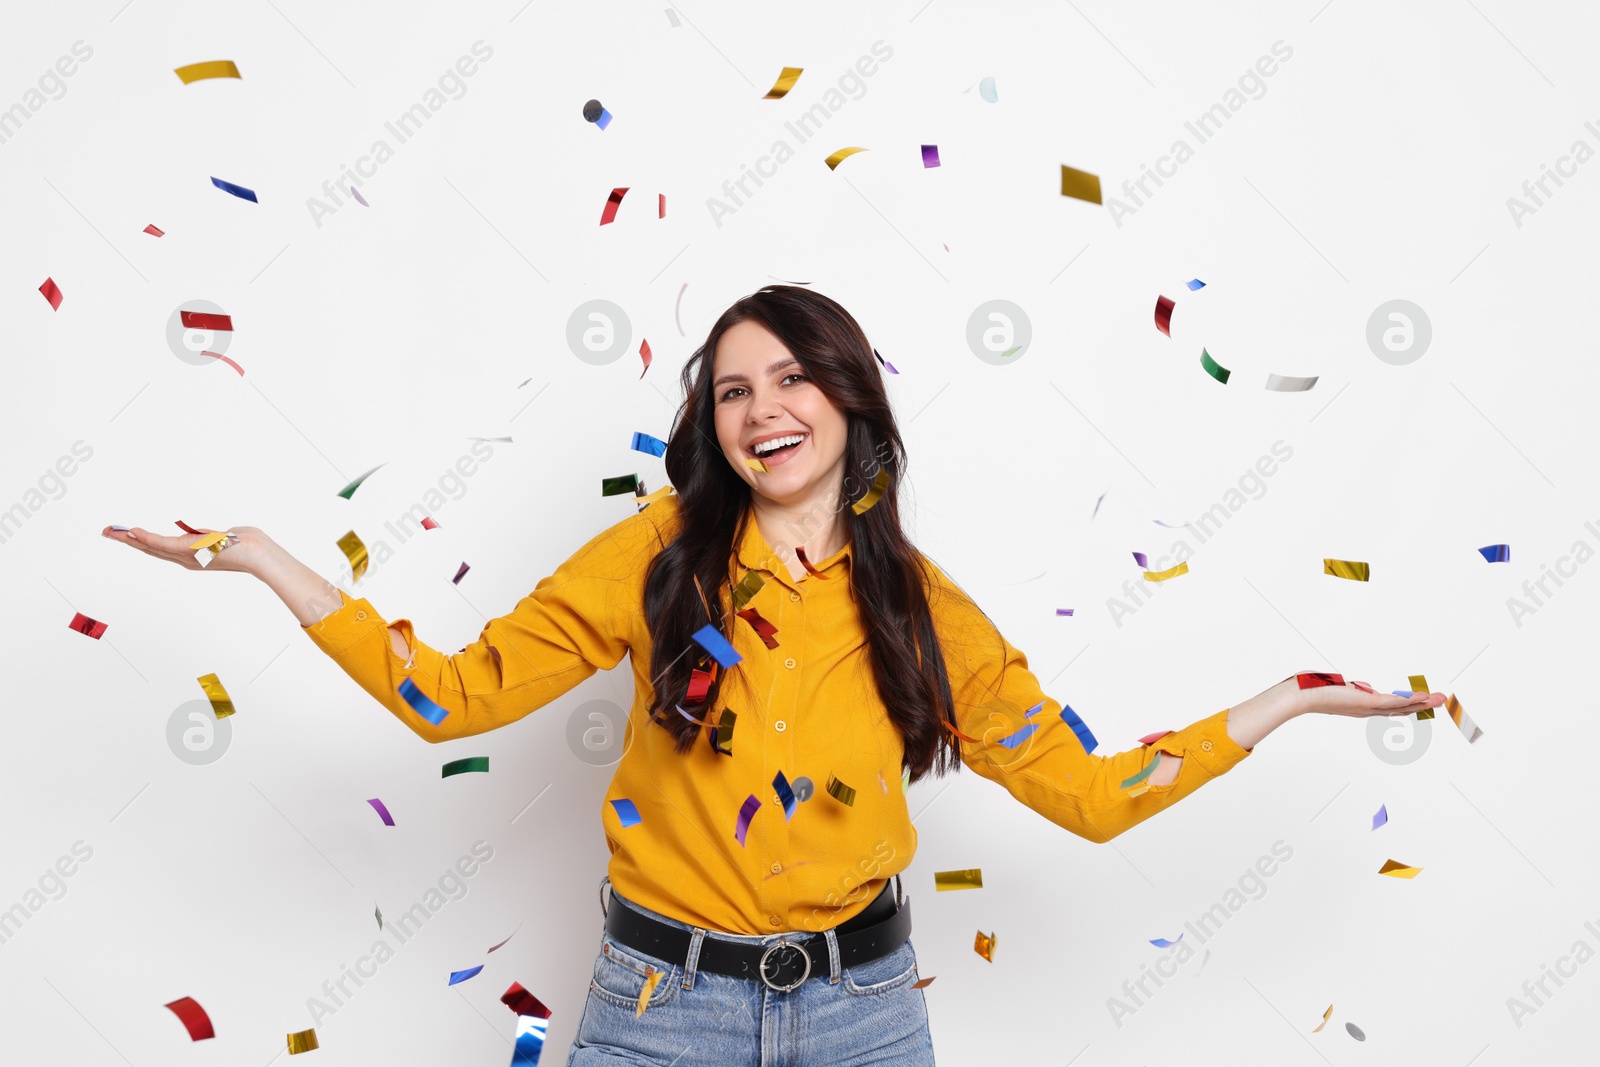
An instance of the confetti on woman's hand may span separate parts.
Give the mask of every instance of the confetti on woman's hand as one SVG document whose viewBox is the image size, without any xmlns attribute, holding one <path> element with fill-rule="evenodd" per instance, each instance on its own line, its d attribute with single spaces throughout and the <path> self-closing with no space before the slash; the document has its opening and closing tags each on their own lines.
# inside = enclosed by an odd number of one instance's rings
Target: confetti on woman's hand
<svg viewBox="0 0 1600 1067">
<path fill-rule="evenodd" d="M 655 456 L 664 456 L 667 446 L 666 442 L 651 435 L 635 431 L 632 437 L 631 449 L 636 451 Z"/>
<path fill-rule="evenodd" d="M 786 66 L 782 68 L 780 74 L 771 88 L 762 99 L 781 99 L 794 87 L 802 73 L 804 68 L 794 68 Z"/>
<path fill-rule="evenodd" d="M 941 164 L 937 145 L 925 145 L 921 145 L 921 151 L 924 169 L 940 167 Z"/>
<path fill-rule="evenodd" d="M 444 763 L 441 770 L 441 779 L 465 773 L 489 773 L 489 756 L 458 759 Z"/>
<path fill-rule="evenodd" d="M 1371 825 L 1371 830 L 1375 830 L 1387 824 L 1388 818 L 1386 805 L 1380 805 L 1380 809 L 1372 816 Z"/>
<path fill-rule="evenodd" d="M 210 179 L 214 186 L 221 190 L 241 199 L 255 203 L 259 203 L 256 193 L 251 189 L 221 180 L 213 176 Z"/>
<path fill-rule="evenodd" d="M 996 934 L 984 934 L 981 930 L 976 934 L 974 946 L 975 951 L 987 961 L 993 963 L 993 954 L 996 946 L 997 938 Z"/>
<path fill-rule="evenodd" d="M 1408 866 L 1392 859 L 1388 859 L 1378 873 L 1398 878 L 1411 879 L 1421 872 L 1421 868 Z"/>
<path fill-rule="evenodd" d="M 1061 175 L 1061 195 L 1093 203 L 1099 205 L 1103 203 L 1100 180 L 1098 175 L 1072 168 L 1065 165 L 1060 165 Z"/>
<path fill-rule="evenodd" d="M 1319 673 L 1307 672 L 1296 675 L 1297 685 L 1300 690 L 1330 686 L 1342 686 L 1346 683 L 1341 674 L 1333 673 Z"/>
<path fill-rule="evenodd" d="M 613 222 L 621 202 L 630 187 L 617 187 L 612 190 L 602 213 L 600 225 L 605 225 Z"/>
<path fill-rule="evenodd" d="M 197 678 L 211 705 L 216 718 L 220 719 L 235 714 L 235 709 L 230 697 L 217 674 L 211 673 Z"/>
<path fill-rule="evenodd" d="M 843 160 L 854 154 L 868 150 L 862 147 L 845 147 L 837 150 L 829 155 L 824 161 L 831 171 L 836 169 Z"/>
<path fill-rule="evenodd" d="M 1159 294 L 1155 310 L 1154 319 L 1157 330 L 1171 338 L 1170 328 L 1172 315 L 1176 304 L 1169 298 Z"/>
<path fill-rule="evenodd" d="M 971 889 L 979 889 L 983 887 L 981 868 L 934 872 L 936 891 L 953 891 Z"/>
<path fill-rule="evenodd" d="M 235 63 L 230 60 L 216 60 L 191 64 L 174 69 L 175 73 L 185 85 L 202 80 L 224 78 L 241 79 L 241 75 Z"/>
<path fill-rule="evenodd" d="M 1370 581 L 1370 565 L 1366 562 L 1352 561 L 1324 558 L 1324 574 L 1346 579 L 1365 582 Z"/>
<path fill-rule="evenodd" d="M 215 1034 L 212 1022 L 202 1007 L 192 997 L 184 997 L 163 1005 L 173 1012 L 184 1025 L 193 1041 L 197 1041 L 214 1038 Z"/>
<path fill-rule="evenodd" d="M 398 687 L 398 692 L 415 711 L 431 724 L 437 726 L 449 714 L 448 710 L 437 704 L 420 691 L 411 678 L 407 677 Z"/>
<path fill-rule="evenodd" d="M 886 467 L 880 466 L 871 486 L 863 497 L 852 504 L 852 511 L 858 515 L 864 514 L 876 504 L 887 490 L 890 484 L 890 476 Z"/>
<path fill-rule="evenodd" d="M 58 310 L 63 300 L 63 294 L 51 277 L 47 277 L 44 283 L 39 287 L 39 291 L 49 303 L 53 310 Z"/>
<path fill-rule="evenodd" d="M 299 1032 L 287 1034 L 288 1052 L 292 1055 L 317 1050 L 319 1046 L 314 1028 Z"/>
<path fill-rule="evenodd" d="M 631 799 L 622 798 L 610 800 L 623 829 L 642 823 L 642 819 L 635 804 Z"/>
<path fill-rule="evenodd" d="M 752 819 L 762 803 L 756 795 L 750 794 L 742 805 L 737 817 L 734 835 L 743 848 L 746 843 L 746 836 Z"/>
<path fill-rule="evenodd" d="M 1226 385 L 1231 374 L 1230 370 L 1222 367 L 1214 361 L 1207 350 L 1203 348 L 1200 362 L 1205 372 L 1221 384 Z"/>
<path fill-rule="evenodd" d="M 1418 692 L 1425 694 L 1431 692 L 1424 675 L 1408 676 L 1412 692 L 1405 695 L 1413 695 Z M 1420 710 L 1416 713 L 1417 721 L 1430 720 L 1435 718 L 1435 711 L 1432 707 Z"/>
<path fill-rule="evenodd" d="M 366 802 L 372 807 L 379 816 L 384 824 L 391 827 L 395 825 L 393 818 L 383 801 L 378 798 L 369 798 Z"/>
<path fill-rule="evenodd" d="M 355 491 L 373 474 L 386 464 L 380 464 L 352 480 L 346 487 L 339 491 L 337 495 L 347 500 L 351 499 Z M 231 330 L 231 326 L 225 328 Z"/>
<path fill-rule="evenodd" d="M 796 546 L 795 551 L 797 557 L 808 574 L 820 580 L 831 580 L 827 576 L 816 569 L 808 560 L 803 546 Z"/>
<path fill-rule="evenodd" d="M 99 640 L 107 628 L 108 624 L 100 622 L 80 613 L 76 613 L 69 624 L 70 628 L 94 639 Z"/>
<path fill-rule="evenodd" d="M 1454 694 L 1450 694 L 1447 700 L 1446 709 L 1453 721 L 1458 727 L 1469 743 L 1473 743 L 1482 736 L 1483 732 L 1466 713 Z"/>
<path fill-rule="evenodd" d="M 1506 544 L 1496 544 L 1482 547 L 1478 549 L 1488 563 L 1509 562 L 1510 545 Z"/>
</svg>

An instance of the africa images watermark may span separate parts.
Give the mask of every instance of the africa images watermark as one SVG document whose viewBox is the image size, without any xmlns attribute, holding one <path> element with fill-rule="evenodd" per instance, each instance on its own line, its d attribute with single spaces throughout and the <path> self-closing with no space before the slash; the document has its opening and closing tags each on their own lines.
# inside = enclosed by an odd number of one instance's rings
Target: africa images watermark
<svg viewBox="0 0 1600 1067">
<path fill-rule="evenodd" d="M 1575 578 L 1579 566 L 1583 565 L 1595 556 L 1595 551 L 1585 539 L 1580 538 L 1572 544 L 1569 554 L 1557 558 L 1553 569 L 1549 564 L 1541 563 L 1542 573 L 1537 579 L 1525 579 L 1522 585 L 1522 591 L 1531 604 L 1515 596 L 1508 597 L 1505 604 L 1517 629 L 1523 627 L 1523 617 L 1535 614 L 1554 593 L 1546 586 L 1548 582 L 1554 582 L 1558 591 L 1564 584 L 1563 579 Z M 1584 523 L 1586 530 L 1600 540 L 1600 528 L 1592 521 Z M 1570 571 L 1565 565 L 1570 564 Z"/>
<path fill-rule="evenodd" d="M 1575 178 L 1579 167 L 1595 157 L 1595 151 L 1586 140 L 1579 138 L 1573 142 L 1568 153 L 1557 158 L 1553 170 L 1549 164 L 1541 163 L 1542 173 L 1536 178 L 1522 182 L 1521 192 L 1526 196 L 1527 202 L 1513 195 L 1507 198 L 1506 205 L 1516 229 L 1522 228 L 1525 217 L 1533 215 L 1565 185 L 1563 178 Z M 1592 121 L 1585 121 L 1584 129 L 1600 141 L 1600 128 Z M 1549 182 L 1554 182 L 1555 190 L 1549 188 Z"/>
<path fill-rule="evenodd" d="M 49 902 L 62 899 L 68 892 L 67 879 L 76 874 L 81 864 L 86 863 L 94 854 L 93 847 L 80 839 L 70 846 L 70 855 L 64 854 L 57 859 L 52 867 L 47 867 L 38 880 L 38 888 L 28 887 L 20 901 L 0 913 L 0 945 L 4 944 L 19 933 L 23 925 Z"/>
<path fill-rule="evenodd" d="M 1237 879 L 1237 887 L 1229 887 L 1218 902 L 1192 922 L 1185 922 L 1185 932 L 1193 935 L 1194 941 L 1179 940 L 1152 965 L 1141 964 L 1141 976 L 1122 983 L 1122 992 L 1126 1000 L 1113 996 L 1107 998 L 1106 1005 L 1117 1028 L 1122 1028 L 1124 1018 L 1136 1014 L 1165 985 L 1164 980 L 1177 976 L 1178 967 L 1196 954 L 1195 944 L 1203 945 L 1220 931 L 1224 925 L 1250 901 L 1258 901 L 1266 895 L 1269 888 L 1266 881 L 1277 872 L 1279 864 L 1285 864 L 1293 857 L 1293 848 L 1281 839 L 1271 844 L 1270 855 L 1263 855 Z M 1150 989 L 1146 983 L 1155 982 L 1155 990 Z"/>
<path fill-rule="evenodd" d="M 1186 523 L 1185 528 L 1193 532 L 1202 545 L 1250 500 L 1260 500 L 1268 490 L 1267 480 L 1277 472 L 1279 461 L 1286 463 L 1294 454 L 1292 447 L 1280 439 L 1271 446 L 1270 455 L 1263 455 L 1238 478 L 1238 488 L 1228 488 L 1222 499 L 1200 516 L 1196 523 Z M 1123 592 L 1132 601 L 1130 605 L 1117 596 L 1107 597 L 1106 605 L 1117 628 L 1121 629 L 1123 617 L 1135 614 L 1165 583 L 1159 582 L 1124 580 Z M 1152 561 L 1150 572 L 1158 573 L 1187 561 L 1194 552 L 1187 540 L 1179 539 L 1168 554 Z"/>
<path fill-rule="evenodd" d="M 851 93 L 849 99 L 860 100 L 869 88 L 864 80 L 876 73 L 878 61 L 886 62 L 893 56 L 893 48 L 880 39 L 871 45 L 871 55 L 863 55 L 837 79 L 837 88 L 830 86 L 823 95 L 822 102 L 814 104 L 798 117 L 798 127 L 793 123 L 785 121 L 785 127 L 802 145 L 818 132 L 829 119 L 840 111 L 848 101 L 844 93 Z M 724 181 L 722 192 L 732 201 L 731 205 L 714 196 L 707 199 L 706 205 L 717 228 L 721 229 L 723 216 L 735 214 L 753 194 L 746 186 L 746 182 L 753 180 L 758 189 L 765 184 L 762 179 L 774 177 L 778 167 L 794 157 L 795 150 L 786 139 L 780 138 L 773 142 L 768 154 L 756 159 L 754 171 L 747 165 L 741 163 L 744 173 L 735 181 Z"/>
<path fill-rule="evenodd" d="M 470 46 L 471 55 L 463 55 L 437 79 L 437 88 L 431 86 L 425 90 L 419 102 L 413 104 L 392 122 L 385 122 L 385 127 L 399 145 L 405 144 L 450 100 L 460 100 L 468 91 L 467 79 L 477 73 L 479 62 L 487 62 L 494 54 L 493 48 L 480 39 Z M 375 177 L 378 167 L 393 158 L 396 149 L 385 138 L 378 138 L 370 147 L 368 153 L 357 159 L 353 170 L 341 162 L 339 178 L 325 181 L 321 189 L 327 200 L 314 196 L 305 201 L 312 220 L 320 230 L 324 216 L 335 214 L 355 197 L 351 187 L 358 188 L 364 183 L 361 179 Z M 343 182 L 343 191 L 334 185 L 335 180 Z"/>
<path fill-rule="evenodd" d="M 80 438 L 70 446 L 71 455 L 63 455 L 38 478 L 38 489 L 30 487 L 23 493 L 21 501 L 0 512 L 0 544 L 5 544 L 19 532 L 23 524 L 50 501 L 63 499 L 69 489 L 66 480 L 77 472 L 80 463 L 87 463 L 94 453 L 93 447 Z"/>
<path fill-rule="evenodd" d="M 1507 998 L 1506 1006 L 1517 1029 L 1522 1029 L 1524 1016 L 1536 1014 L 1554 994 L 1547 985 L 1553 981 L 1558 992 L 1565 984 L 1564 979 L 1574 978 L 1578 973 L 1578 968 L 1594 957 L 1596 953 L 1586 940 L 1579 938 L 1571 947 L 1569 953 L 1557 958 L 1553 970 L 1549 965 L 1541 964 L 1541 975 L 1536 979 L 1525 980 L 1521 990 L 1526 1000 L 1513 996 Z M 1600 940 L 1600 927 L 1594 922 L 1585 922 L 1585 929 Z"/>
<path fill-rule="evenodd" d="M 20 132 L 25 122 L 52 100 L 59 100 L 67 94 L 68 86 L 64 79 L 72 77 L 77 72 L 80 63 L 87 63 L 94 53 L 93 48 L 81 39 L 69 46 L 71 54 L 58 57 L 53 69 L 48 68 L 37 79 L 37 88 L 28 88 L 18 103 L 0 111 L 0 144 L 7 143 Z"/>
<path fill-rule="evenodd" d="M 1293 55 L 1293 48 L 1280 39 L 1270 46 L 1271 55 L 1263 55 L 1237 79 L 1237 86 L 1226 89 L 1220 102 L 1214 104 L 1192 122 L 1185 121 L 1184 127 L 1195 139 L 1197 145 L 1202 145 L 1217 134 L 1232 115 L 1240 111 L 1249 100 L 1260 100 L 1269 89 L 1265 80 L 1276 74 L 1279 62 L 1286 63 Z M 1168 154 L 1157 158 L 1154 170 L 1141 163 L 1142 175 L 1135 181 L 1123 181 L 1122 191 L 1133 203 L 1128 203 L 1113 196 L 1106 198 L 1105 204 L 1115 225 L 1121 229 L 1123 216 L 1136 214 L 1154 194 L 1145 184 L 1152 180 L 1158 189 L 1164 184 L 1163 179 L 1175 177 L 1180 166 L 1194 157 L 1196 148 L 1180 137 L 1173 142 Z"/>
</svg>

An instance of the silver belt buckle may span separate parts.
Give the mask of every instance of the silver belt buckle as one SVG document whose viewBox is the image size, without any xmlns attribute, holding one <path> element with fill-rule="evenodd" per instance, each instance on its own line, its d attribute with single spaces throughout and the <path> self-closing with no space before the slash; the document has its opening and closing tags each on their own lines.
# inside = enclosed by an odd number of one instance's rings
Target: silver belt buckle
<svg viewBox="0 0 1600 1067">
<path fill-rule="evenodd" d="M 811 958 L 801 944 L 782 938 L 771 944 L 761 956 L 758 967 L 761 979 L 766 986 L 774 991 L 787 992 L 800 987 L 809 977 L 811 969 Z M 779 949 L 788 949 L 798 953 L 804 961 L 804 970 L 798 979 L 787 985 L 777 985 L 768 977 L 767 968 L 768 959 Z"/>
</svg>

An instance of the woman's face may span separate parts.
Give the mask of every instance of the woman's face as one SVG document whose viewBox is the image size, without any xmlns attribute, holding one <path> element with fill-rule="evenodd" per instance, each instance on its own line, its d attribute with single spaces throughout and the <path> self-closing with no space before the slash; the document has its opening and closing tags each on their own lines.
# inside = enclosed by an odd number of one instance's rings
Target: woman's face
<svg viewBox="0 0 1600 1067">
<path fill-rule="evenodd" d="M 718 441 L 727 460 L 752 489 L 779 504 L 798 505 L 830 492 L 841 492 L 848 419 L 808 377 L 786 346 L 758 322 L 745 320 L 728 329 L 719 340 L 714 357 L 712 395 Z M 754 448 L 762 441 L 799 438 L 797 443 L 770 453 Z M 753 469 L 745 461 L 760 457 L 768 469 L 767 474 Z"/>
</svg>

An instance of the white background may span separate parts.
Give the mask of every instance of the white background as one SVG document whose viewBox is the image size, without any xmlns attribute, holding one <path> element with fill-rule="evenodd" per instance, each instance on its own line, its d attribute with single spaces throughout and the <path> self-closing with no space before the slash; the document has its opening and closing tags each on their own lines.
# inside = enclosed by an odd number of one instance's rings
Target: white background
<svg viewBox="0 0 1600 1067">
<path fill-rule="evenodd" d="M 1298 670 L 1336 670 L 1389 691 L 1415 672 L 1459 698 L 1486 733 L 1471 747 L 1441 713 L 1425 757 L 1402 767 L 1378 760 L 1356 720 L 1293 721 L 1227 777 L 1103 847 L 1070 836 L 970 773 L 912 789 L 921 847 L 907 875 L 940 1063 L 1521 1064 L 1581 1054 L 1600 969 L 1591 962 L 1518 1028 L 1505 1001 L 1600 923 L 1588 754 L 1599 738 L 1589 672 L 1600 567 L 1584 567 L 1518 628 L 1505 599 L 1593 532 L 1594 256 L 1600 165 L 1585 166 L 1518 228 L 1505 203 L 1597 120 L 1593 14 L 1574 5 L 1473 2 L 985 5 L 959 2 L 680 7 L 675 29 L 661 5 L 106 2 L 8 7 L 0 42 L 0 108 L 16 102 L 79 39 L 94 54 L 0 151 L 6 230 L 0 301 L 8 330 L 0 508 L 11 506 L 80 438 L 94 455 L 0 550 L 10 671 L 0 909 L 14 904 L 79 839 L 94 855 L 0 950 L 8 1062 L 268 1065 L 327 980 L 371 947 L 374 904 L 397 914 L 481 837 L 495 858 L 319 1032 L 321 1064 L 506 1063 L 515 1021 L 496 998 L 515 979 L 554 1008 L 545 1062 L 565 1062 L 598 940 L 603 770 L 568 753 L 567 719 L 586 699 L 630 703 L 624 670 L 597 677 L 512 727 L 438 748 L 420 743 L 317 651 L 270 592 L 247 577 L 181 572 L 98 538 L 104 524 L 256 524 L 331 578 L 348 528 L 374 542 L 478 437 L 511 434 L 438 517 L 357 590 L 439 650 L 460 648 L 629 505 L 596 493 L 599 478 L 636 470 L 657 489 L 661 461 L 627 450 L 635 429 L 666 437 L 679 394 L 674 376 L 723 307 L 774 278 L 805 281 L 847 306 L 901 375 L 887 379 L 912 460 L 904 501 L 914 540 L 977 598 L 1055 696 L 1078 709 L 1110 752 L 1223 709 Z M 1193 522 L 1281 439 L 1294 455 L 1150 603 L 1116 626 L 1105 602 L 1180 535 L 1150 521 Z M 1206 948 L 1119 1027 L 1106 1001 L 1281 839 L 1294 854 Z M 166 722 L 215 671 L 239 708 L 225 758 L 193 768 L 167 750 Z M 636 354 L 597 368 L 567 350 L 566 318 L 592 297 L 619 303 L 656 355 L 642 382 Z M 1060 163 L 1100 174 L 1108 197 L 1183 136 L 1196 154 L 1132 216 L 1059 196 Z M 234 315 L 233 370 L 183 364 L 166 347 L 166 318 L 197 297 Z M 966 348 L 967 316 L 996 297 L 1026 309 L 1035 339 L 1010 368 L 987 365 Z M 1400 297 L 1427 310 L 1433 345 L 1408 367 L 1379 362 L 1364 339 L 1372 309 Z M 408 144 L 383 130 L 481 38 L 494 54 Z M 894 54 L 807 145 L 783 130 L 880 39 Z M 1281 39 L 1294 56 L 1203 146 L 1184 130 Z M 383 136 L 397 149 L 352 205 L 314 224 L 305 201 Z M 797 155 L 718 228 L 704 203 L 781 136 Z M 187 995 L 205 1005 L 219 1036 L 193 1046 L 163 1003 Z M 244 78 L 181 85 L 173 67 L 232 58 Z M 934 895 L 933 870 L 982 867 L 982 891 Z M 442 760 L 488 754 L 493 773 L 438 780 Z M 1323 557 L 1370 561 L 1370 584 L 1323 576 Z M 1265 392 L 1267 373 L 1321 376 L 1310 393 Z M 784 65 L 806 69 L 787 99 L 761 99 Z M 110 624 L 97 643 L 66 628 L 76 609 Z M 1158 293 L 1178 301 L 1170 340 L 1151 325 Z M 612 186 L 632 188 L 612 226 L 595 224 Z M 1224 388 L 1198 368 L 1202 344 L 1234 375 Z M 603 133 L 579 114 L 593 96 L 616 116 Z M 1375 874 L 1389 857 L 1424 869 L 1412 882 Z M 217 191 L 211 174 L 257 190 L 259 205 Z M 972 951 L 975 929 L 999 935 L 992 964 Z M 335 496 L 351 477 L 383 463 L 351 501 Z M 49 275 L 66 296 L 55 313 L 35 290 Z M 821 160 L 843 146 L 868 147 L 830 173 Z M 483 975 L 447 989 L 447 972 L 487 962 Z M 384 797 L 399 825 L 384 828 L 364 800 Z M 1475 549 L 1502 541 L 1512 561 L 1490 566 Z M 938 144 L 943 166 L 923 169 L 920 144 Z"/>
</svg>

